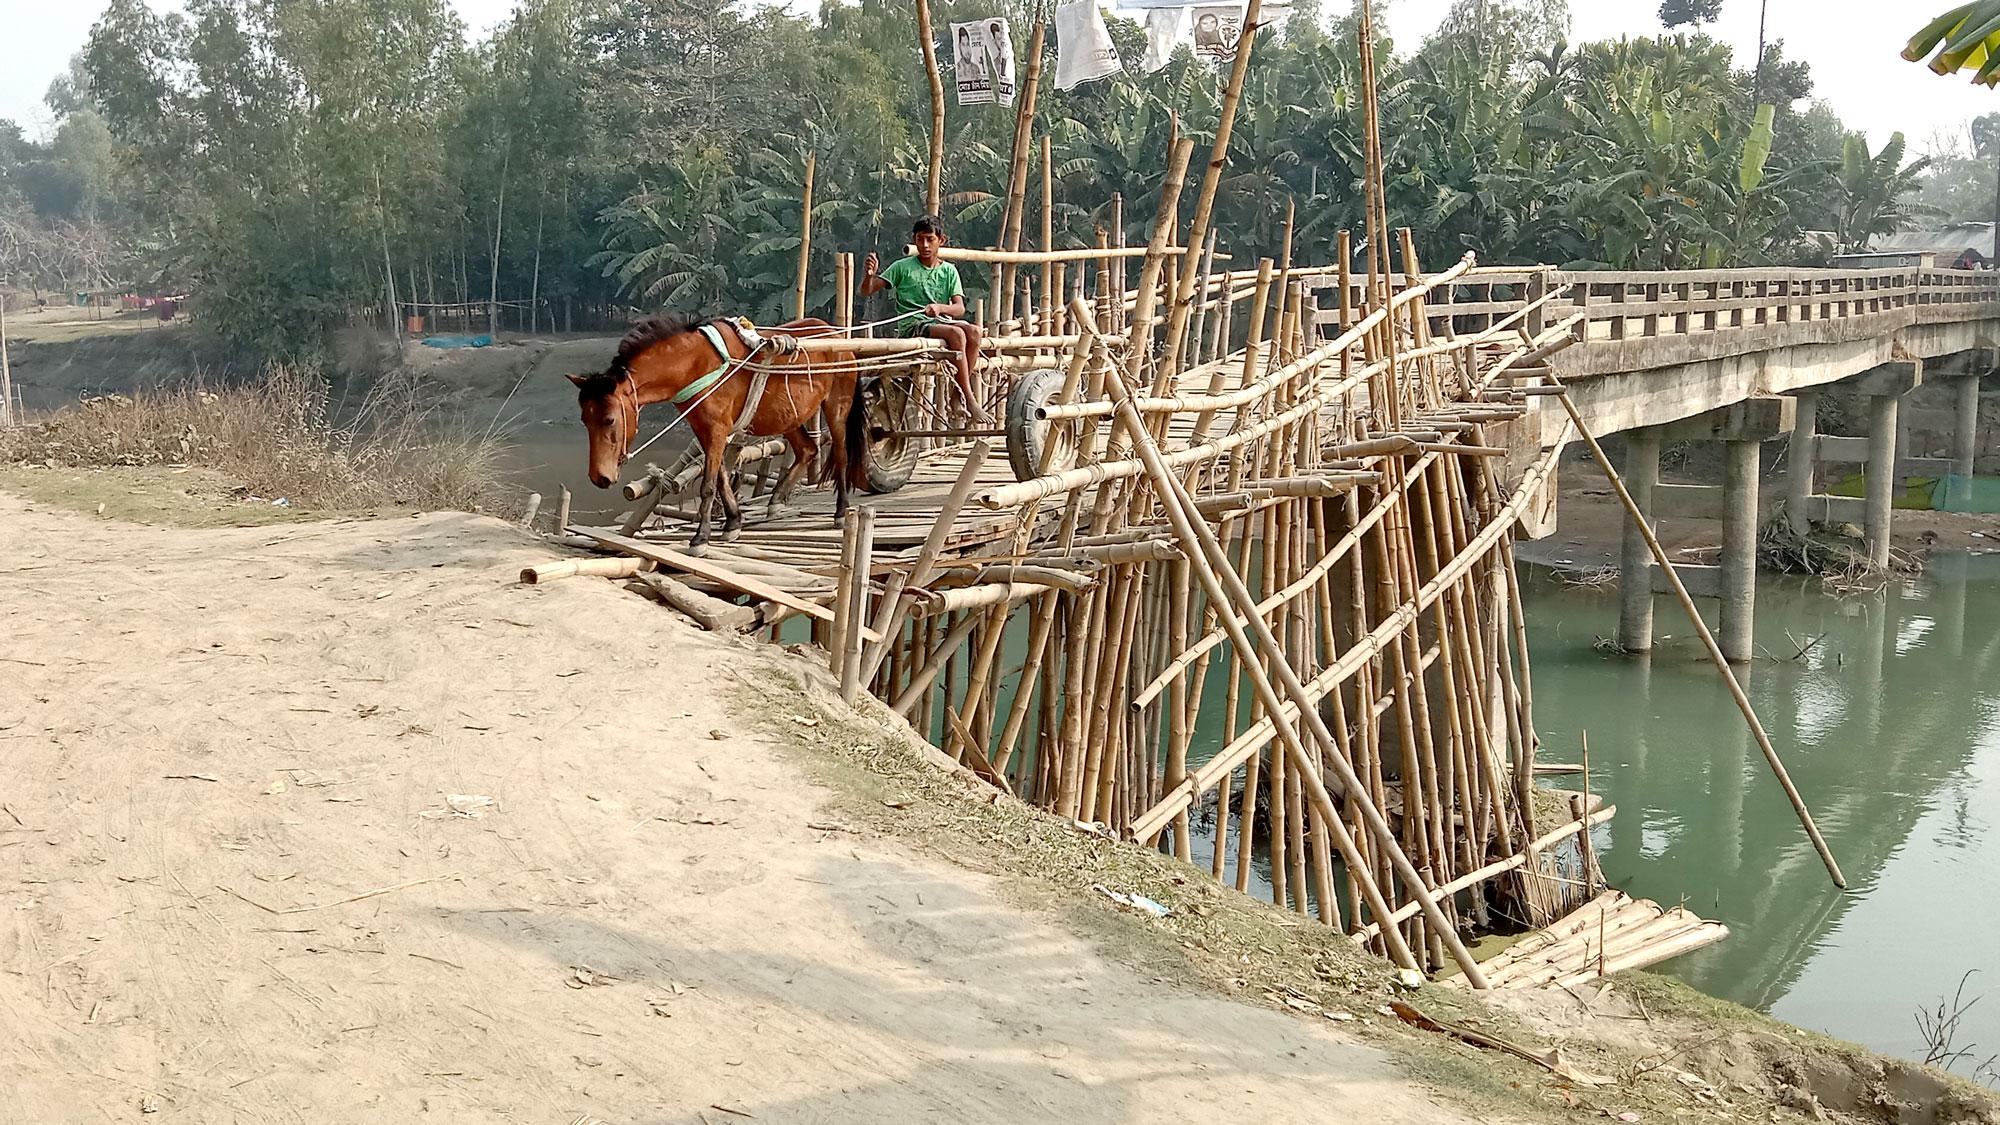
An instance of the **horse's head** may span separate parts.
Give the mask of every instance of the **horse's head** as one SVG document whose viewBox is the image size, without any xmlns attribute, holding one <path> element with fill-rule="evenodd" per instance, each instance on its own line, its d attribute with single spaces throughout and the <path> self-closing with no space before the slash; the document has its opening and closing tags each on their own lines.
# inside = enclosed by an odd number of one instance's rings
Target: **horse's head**
<svg viewBox="0 0 2000 1125">
<path fill-rule="evenodd" d="M 640 406 L 633 379 L 628 371 L 619 368 L 609 372 L 590 375 L 569 375 L 570 380 L 577 386 L 581 419 L 589 439 L 588 478 L 598 488 L 609 488 L 616 484 L 637 432 Z"/>
</svg>

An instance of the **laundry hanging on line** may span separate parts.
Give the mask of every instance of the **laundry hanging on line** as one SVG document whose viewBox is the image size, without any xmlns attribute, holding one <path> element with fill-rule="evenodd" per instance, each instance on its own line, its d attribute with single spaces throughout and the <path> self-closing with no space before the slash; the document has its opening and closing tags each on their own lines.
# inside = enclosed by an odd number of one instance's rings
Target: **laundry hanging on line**
<svg viewBox="0 0 2000 1125">
<path fill-rule="evenodd" d="M 1009 20 L 998 17 L 952 24 L 953 58 L 959 106 L 996 104 L 1011 106 L 1015 103 L 1016 67 Z"/>
</svg>

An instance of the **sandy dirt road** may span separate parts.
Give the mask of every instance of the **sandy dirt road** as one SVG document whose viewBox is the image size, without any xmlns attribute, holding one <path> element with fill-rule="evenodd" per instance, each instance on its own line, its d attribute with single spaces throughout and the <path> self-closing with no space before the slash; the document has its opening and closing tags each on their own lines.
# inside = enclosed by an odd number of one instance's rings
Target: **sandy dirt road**
<svg viewBox="0 0 2000 1125">
<path fill-rule="evenodd" d="M 1101 959 L 1089 943 L 1003 898 L 993 880 L 834 824 L 796 758 L 736 720 L 759 703 L 743 674 L 782 652 L 707 636 L 601 579 L 521 588 L 511 575 L 548 552 L 495 521 L 459 515 L 205 531 L 154 528 L 60 512 L 0 494 L 0 1122 L 737 1122 L 847 1122 L 1470 1121 L 1399 1077 L 1380 1054 L 1324 1024 L 1162 984 Z"/>
</svg>

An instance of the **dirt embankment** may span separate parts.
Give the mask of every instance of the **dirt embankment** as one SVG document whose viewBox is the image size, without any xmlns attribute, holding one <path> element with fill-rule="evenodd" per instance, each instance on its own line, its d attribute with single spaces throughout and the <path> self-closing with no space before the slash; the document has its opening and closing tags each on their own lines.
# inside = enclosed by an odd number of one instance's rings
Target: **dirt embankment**
<svg viewBox="0 0 2000 1125">
<path fill-rule="evenodd" d="M 845 819 L 770 730 L 744 720 L 763 700 L 749 682 L 788 662 L 781 650 L 717 640 L 599 580 L 520 588 L 510 576 L 548 552 L 498 522 L 458 514 L 186 532 L 59 514 L 0 492 L 6 694 L 0 698 L 0 851 L 10 866 L 0 938 L 0 1120 L 379 1121 L 722 1121 L 1081 1121 L 1214 1117 L 1275 1121 L 1304 1106 L 1334 1118 L 1416 1122 L 1473 1120 L 1401 1080 L 1383 1053 L 1291 1016 L 1150 980 L 1109 963 L 1076 935 L 1011 904 L 995 879 L 918 853 Z"/>
<path fill-rule="evenodd" d="M 0 851 L 11 877 L 0 884 L 0 1121 L 305 1121 L 770 1122 L 1297 1120 L 1801 1121 L 1829 1107 L 1864 1122 L 1996 1120 L 1962 1085 L 1867 1080 L 1868 1056 L 1638 976 L 1615 996 L 1552 994 L 1519 1013 L 1435 985 L 1409 994 L 1338 935 L 1224 890 L 1162 857 L 1085 834 L 967 782 L 872 703 L 855 713 L 829 702 L 821 674 L 778 648 L 713 637 L 599 579 L 522 588 L 510 578 L 549 550 L 497 521 L 444 513 L 192 530 L 96 518 L 0 492 Z M 1573 1066 L 1611 1078 L 1608 1088 L 1573 1087 L 1524 1062 L 1409 1029 L 1382 1012 L 1399 995 L 1428 1012 L 1536 1045 L 1563 1042 Z M 226 516 L 229 499 L 104 475 L 143 512 Z M 1173 909 L 1164 921 L 1117 911 L 1092 886 L 1142 891 Z M 1859 1080 L 1848 1103 L 1788 1073 L 1822 1063 Z M 37 492 L 92 511 L 84 481 L 59 482 L 39 470 Z M 1727 1034 L 1748 1044 L 1711 1073 L 1694 1056 Z"/>
</svg>

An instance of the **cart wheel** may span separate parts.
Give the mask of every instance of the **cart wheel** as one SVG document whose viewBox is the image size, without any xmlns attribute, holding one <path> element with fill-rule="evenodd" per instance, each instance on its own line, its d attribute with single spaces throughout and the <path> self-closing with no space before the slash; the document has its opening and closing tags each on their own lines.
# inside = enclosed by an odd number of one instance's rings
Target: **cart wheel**
<svg viewBox="0 0 2000 1125">
<path fill-rule="evenodd" d="M 1059 370 L 1038 370 L 1026 374 L 1015 381 L 1006 406 L 1006 439 L 1009 462 L 1017 480 L 1027 481 L 1047 472 L 1058 472 L 1075 467 L 1078 425 L 1074 420 L 1044 420 L 1037 417 L 1039 410 L 1053 402 L 1063 389 L 1066 374 Z"/>
<path fill-rule="evenodd" d="M 911 397 L 911 382 L 906 379 L 877 379 L 866 390 L 864 419 L 867 435 L 864 489 L 871 494 L 886 494 L 902 488 L 913 477 L 919 458 L 918 441 L 901 433 L 914 427 L 910 414 L 917 409 Z"/>
</svg>

